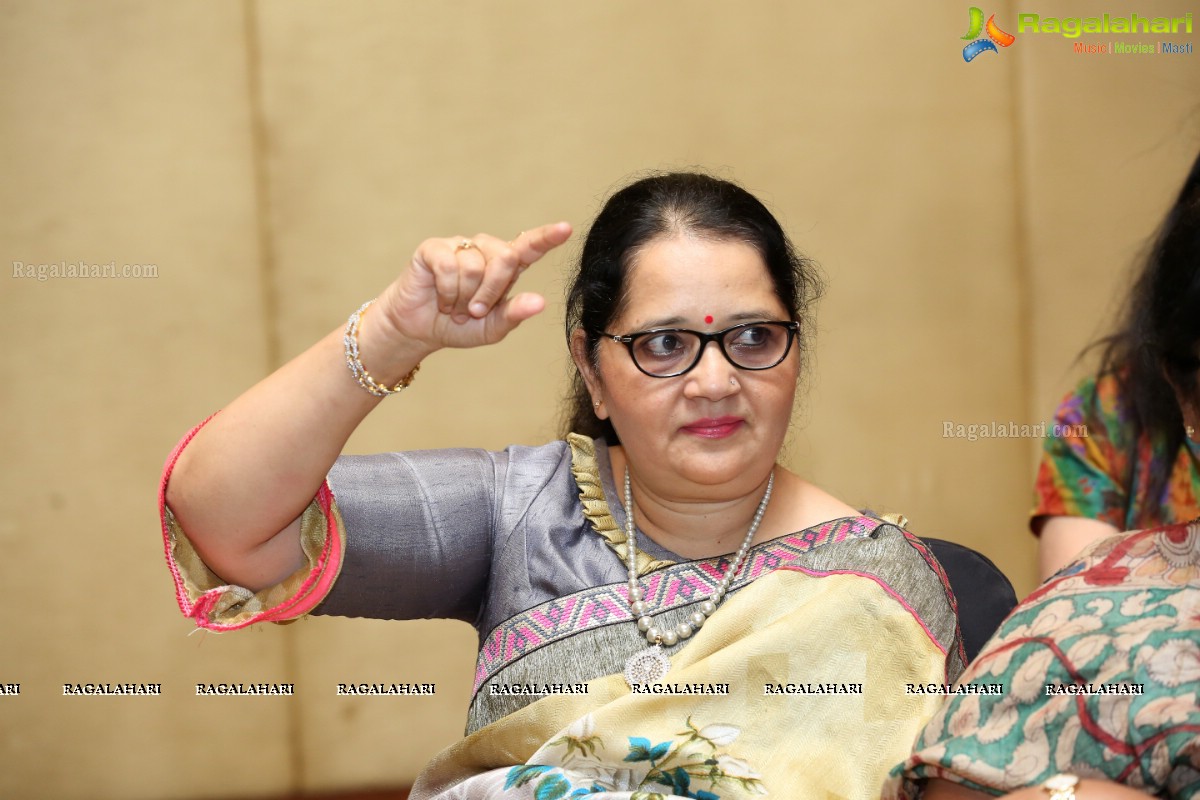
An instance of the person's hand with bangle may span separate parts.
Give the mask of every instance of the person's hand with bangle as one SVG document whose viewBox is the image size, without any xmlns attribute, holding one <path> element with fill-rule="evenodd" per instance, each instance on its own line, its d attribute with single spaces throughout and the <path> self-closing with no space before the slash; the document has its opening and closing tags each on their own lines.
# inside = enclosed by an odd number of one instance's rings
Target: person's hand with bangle
<svg viewBox="0 0 1200 800">
<path fill-rule="evenodd" d="M 1069 773 L 1060 773 L 1041 783 L 1022 788 L 1000 796 L 1010 800 L 1144 800 L 1148 794 L 1112 781 L 1078 777 Z M 995 795 L 969 788 L 949 780 L 933 778 L 927 781 L 922 796 L 923 800 L 991 800 Z"/>
</svg>

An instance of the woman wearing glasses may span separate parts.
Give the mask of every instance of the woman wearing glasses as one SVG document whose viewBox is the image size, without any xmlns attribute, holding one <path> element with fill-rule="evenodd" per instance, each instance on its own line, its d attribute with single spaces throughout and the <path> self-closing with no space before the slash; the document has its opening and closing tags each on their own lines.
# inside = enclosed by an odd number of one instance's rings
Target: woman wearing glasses
<svg viewBox="0 0 1200 800">
<path fill-rule="evenodd" d="M 510 242 L 484 235 L 424 241 L 406 272 L 339 330 L 256 386 L 183 440 L 164 475 L 164 531 L 181 607 L 203 627 L 225 630 L 312 613 L 389 618 L 457 617 L 477 627 L 481 645 L 466 738 L 436 758 L 419 778 L 413 797 L 628 797 L 639 791 L 686 797 L 876 797 L 889 767 L 901 759 L 940 698 L 929 690 L 953 681 L 964 665 L 952 601 L 939 566 L 920 543 L 893 525 L 861 513 L 777 464 L 789 425 L 817 278 L 764 206 L 739 186 L 709 176 L 678 172 L 639 180 L 610 197 L 589 231 L 568 300 L 567 334 L 578 372 L 565 440 L 496 452 L 457 450 L 338 457 L 350 433 L 384 396 L 410 385 L 420 362 L 442 348 L 492 345 L 545 305 L 537 295 L 510 293 L 521 272 L 571 235 L 565 222 L 525 232 Z"/>
</svg>

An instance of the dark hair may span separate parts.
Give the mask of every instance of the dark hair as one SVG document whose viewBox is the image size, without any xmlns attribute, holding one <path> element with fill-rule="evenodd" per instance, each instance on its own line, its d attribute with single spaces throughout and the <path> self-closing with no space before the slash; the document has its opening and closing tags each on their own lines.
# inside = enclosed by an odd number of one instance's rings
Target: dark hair
<svg viewBox="0 0 1200 800">
<path fill-rule="evenodd" d="M 1172 381 L 1184 398 L 1200 403 L 1196 373 L 1200 366 L 1196 350 L 1200 342 L 1200 160 L 1198 156 L 1174 204 L 1155 235 L 1123 309 L 1118 330 L 1092 345 L 1103 349 L 1097 376 L 1113 375 L 1133 421 L 1133 441 L 1161 443 L 1169 455 L 1149 477 L 1146 496 L 1130 500 L 1158 515 L 1162 496 L 1184 435 L 1182 417 Z"/>
<path fill-rule="evenodd" d="M 796 253 L 777 220 L 759 200 L 735 183 L 702 173 L 678 172 L 650 175 L 620 189 L 608 199 L 591 226 L 566 297 L 566 332 L 569 343 L 574 329 L 582 329 L 587 337 L 589 356 L 595 364 L 600 335 L 623 308 L 626 272 L 640 250 L 659 237 L 682 234 L 743 242 L 755 248 L 764 260 L 777 297 L 801 327 L 795 344 L 802 356 L 807 350 L 810 308 L 821 292 L 821 280 L 814 264 Z M 565 429 L 618 444 L 619 439 L 610 421 L 597 419 L 582 375 L 576 371 L 564 416 Z"/>
</svg>

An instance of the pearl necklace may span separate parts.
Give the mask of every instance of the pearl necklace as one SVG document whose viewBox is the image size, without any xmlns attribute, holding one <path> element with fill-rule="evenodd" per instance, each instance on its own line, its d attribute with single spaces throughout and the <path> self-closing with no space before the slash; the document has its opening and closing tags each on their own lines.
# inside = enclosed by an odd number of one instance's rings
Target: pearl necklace
<svg viewBox="0 0 1200 800">
<path fill-rule="evenodd" d="M 658 683 L 670 669 L 669 657 L 663 652 L 663 646 L 670 647 L 692 636 L 715 611 L 727 592 L 746 558 L 752 541 L 764 514 L 772 492 L 774 475 L 772 471 L 763 497 L 758 506 L 748 531 L 730 567 L 722 577 L 713 593 L 689 615 L 688 620 L 671 629 L 663 630 L 653 624 L 652 618 L 647 615 L 648 607 L 638 580 L 636 564 L 636 536 L 629 470 L 627 466 L 624 475 L 624 486 L 626 517 L 625 524 L 627 554 L 626 561 L 628 576 L 628 599 L 632 613 L 638 618 L 637 625 L 651 647 L 631 655 L 626 661 L 624 676 L 629 686 Z"/>
</svg>

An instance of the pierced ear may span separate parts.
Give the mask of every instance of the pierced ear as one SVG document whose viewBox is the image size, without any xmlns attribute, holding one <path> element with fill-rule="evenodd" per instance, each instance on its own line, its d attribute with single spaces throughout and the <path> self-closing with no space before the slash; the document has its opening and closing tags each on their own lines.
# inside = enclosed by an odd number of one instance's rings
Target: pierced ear
<svg viewBox="0 0 1200 800">
<path fill-rule="evenodd" d="M 1200 405 L 1192 401 L 1174 379 L 1171 375 L 1169 370 L 1164 366 L 1162 370 L 1162 374 L 1173 391 L 1183 419 L 1185 430 L 1190 429 L 1194 431 L 1197 427 L 1195 423 L 1196 418 L 1200 417 Z M 1190 433 L 1187 438 L 1192 438 Z"/>
<path fill-rule="evenodd" d="M 1187 408 L 1189 404 L 1186 394 L 1172 376 L 1170 371 L 1165 365 L 1161 367 L 1161 374 L 1171 388 L 1181 409 Z"/>
<path fill-rule="evenodd" d="M 596 416 L 601 419 L 608 419 L 608 413 L 603 403 L 603 385 L 590 353 L 586 334 L 582 329 L 578 328 L 572 332 L 570 343 L 571 354 L 577 369 L 583 378 L 592 399 L 593 407 Z"/>
</svg>

